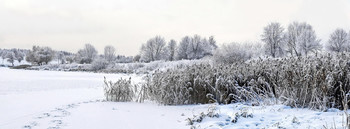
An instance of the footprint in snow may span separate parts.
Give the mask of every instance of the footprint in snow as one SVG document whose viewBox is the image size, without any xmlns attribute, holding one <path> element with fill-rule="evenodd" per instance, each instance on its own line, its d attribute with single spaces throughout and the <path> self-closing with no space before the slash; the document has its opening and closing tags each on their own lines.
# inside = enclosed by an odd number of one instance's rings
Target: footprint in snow
<svg viewBox="0 0 350 129">
<path fill-rule="evenodd" d="M 61 110 L 53 110 L 52 113 L 56 114 L 54 115 L 52 116 L 54 117 L 65 117 L 70 115 L 71 113 L 68 111 L 63 109 Z"/>
<path fill-rule="evenodd" d="M 60 129 L 60 127 L 49 127 L 46 129 Z"/>
<path fill-rule="evenodd" d="M 28 124 L 23 126 L 22 128 L 29 129 L 33 128 L 34 127 L 39 125 L 40 122 L 41 121 L 48 122 L 44 120 L 46 119 L 52 119 L 50 122 L 50 124 L 54 124 L 51 126 L 47 128 L 50 129 L 60 129 L 62 125 L 63 126 L 64 126 L 64 122 L 61 120 L 57 120 L 57 118 L 60 118 L 69 116 L 71 113 L 67 110 L 80 106 L 80 104 L 93 103 L 99 102 L 103 102 L 103 100 L 89 100 L 91 101 L 86 101 L 75 103 L 70 104 L 63 106 L 59 108 L 54 108 L 56 109 L 52 110 L 49 112 L 41 114 L 37 117 L 34 117 L 40 121 L 29 122 L 31 123 Z M 113 110 L 117 110 L 115 107 Z M 128 112 L 130 112 L 129 110 Z"/>
<path fill-rule="evenodd" d="M 74 108 L 78 106 L 77 104 L 68 104 L 66 107 L 66 109 Z"/>
<path fill-rule="evenodd" d="M 41 119 L 46 118 L 51 116 L 51 114 L 49 113 L 44 113 L 40 116 L 36 117 L 37 119 Z"/>
<path fill-rule="evenodd" d="M 38 123 L 34 121 L 35 122 L 32 122 L 28 125 L 23 126 L 23 128 L 28 129 L 32 129 L 30 128 L 34 127 L 38 125 Z"/>
<path fill-rule="evenodd" d="M 53 123 L 57 125 L 62 125 L 63 124 L 62 120 L 52 120 L 51 123 Z"/>
</svg>

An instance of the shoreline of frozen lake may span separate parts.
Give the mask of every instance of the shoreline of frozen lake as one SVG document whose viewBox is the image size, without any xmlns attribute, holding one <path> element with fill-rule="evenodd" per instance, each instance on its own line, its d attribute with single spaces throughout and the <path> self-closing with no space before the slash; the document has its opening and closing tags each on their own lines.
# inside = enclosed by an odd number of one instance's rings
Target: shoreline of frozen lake
<svg viewBox="0 0 350 129">
<path fill-rule="evenodd" d="M 10 129 L 23 128 L 36 128 L 40 129 L 55 128 L 83 128 L 87 129 L 102 128 L 106 129 L 123 128 L 135 129 L 142 128 L 165 128 L 170 129 L 187 128 L 191 128 L 187 123 L 186 119 L 199 115 L 202 112 L 206 113 L 211 104 L 199 105 L 169 106 L 163 106 L 150 102 L 143 103 L 127 102 L 105 102 L 103 91 L 103 77 L 106 76 L 108 80 L 116 80 L 122 77 L 127 78 L 132 77 L 132 81 L 136 83 L 141 81 L 142 76 L 137 75 L 92 73 L 82 72 L 42 71 L 22 70 L 17 70 L 5 68 L 0 68 L 0 115 L 0 128 Z M 201 123 L 195 122 L 194 126 L 198 128 L 324 128 L 322 127 L 332 128 L 335 126 L 339 128 L 343 127 L 343 112 L 336 109 L 330 112 L 322 112 L 305 109 L 299 109 L 281 105 L 263 106 L 249 106 L 237 103 L 226 105 L 216 105 L 216 112 L 221 117 L 217 118 L 205 117 Z M 253 115 L 250 117 L 239 117 L 236 123 L 232 122 L 233 117 L 245 110 Z"/>
</svg>

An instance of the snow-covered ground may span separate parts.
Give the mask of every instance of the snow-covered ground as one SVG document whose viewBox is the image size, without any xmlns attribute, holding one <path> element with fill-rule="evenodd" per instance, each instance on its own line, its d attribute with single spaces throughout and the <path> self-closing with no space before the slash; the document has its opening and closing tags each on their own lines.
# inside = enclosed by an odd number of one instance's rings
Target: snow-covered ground
<svg viewBox="0 0 350 129">
<path fill-rule="evenodd" d="M 234 104 L 217 106 L 216 113 L 218 113 L 220 117 L 216 118 L 205 117 L 201 123 L 194 123 L 194 127 L 207 128 L 237 128 L 241 129 L 248 128 L 282 129 L 292 129 L 290 128 L 299 129 L 305 129 L 336 128 L 342 128 L 344 123 L 343 112 L 336 109 L 331 109 L 327 112 L 322 112 L 314 111 L 307 109 L 300 109 L 292 108 L 288 106 L 281 105 L 265 106 L 249 106 L 239 103 Z"/>
<path fill-rule="evenodd" d="M 103 77 L 105 76 L 110 80 L 115 80 L 121 77 L 129 77 L 129 75 L 118 74 L 104 74 L 81 72 L 67 72 L 45 71 L 15 70 L 6 68 L 0 68 L 0 128 L 19 128 L 23 127 L 25 123 L 38 115 L 45 113 L 56 108 L 57 108 L 74 103 L 103 99 Z M 140 80 L 141 77 L 134 75 L 130 75 L 135 80 Z"/>
<path fill-rule="evenodd" d="M 113 129 L 117 128 L 124 129 L 178 129 L 191 128 L 187 120 L 189 118 L 198 118 L 202 112 L 208 114 L 208 107 L 214 107 L 210 104 L 202 105 L 170 106 L 161 106 L 151 102 L 142 103 L 128 102 L 105 102 L 102 88 L 104 75 L 110 80 L 115 80 L 121 77 L 127 78 L 131 76 L 134 83 L 140 82 L 142 76 L 135 75 L 115 74 L 109 74 L 78 72 L 38 71 L 20 70 L 16 70 L 5 68 L 0 68 L 0 129 L 33 128 L 43 129 L 52 128 L 85 129 L 94 129 L 98 128 L 109 129 Z M 241 104 L 232 104 L 228 105 L 216 105 L 214 112 L 218 114 L 218 118 L 213 118 L 205 116 L 201 122 L 194 122 L 194 127 L 203 128 L 325 128 L 342 127 L 343 123 L 343 112 L 336 110 L 332 110 L 329 112 L 323 112 L 313 111 L 306 109 L 297 109 L 282 105 L 266 106 L 249 106 Z M 235 118 L 236 122 L 232 122 Z"/>
</svg>

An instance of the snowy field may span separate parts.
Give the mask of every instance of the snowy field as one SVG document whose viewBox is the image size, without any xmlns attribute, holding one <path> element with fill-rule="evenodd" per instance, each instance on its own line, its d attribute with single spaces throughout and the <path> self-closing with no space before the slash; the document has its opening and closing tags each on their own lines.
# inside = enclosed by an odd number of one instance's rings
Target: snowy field
<svg viewBox="0 0 350 129">
<path fill-rule="evenodd" d="M 76 72 L 38 71 L 18 70 L 14 70 L 6 68 L 0 68 L 0 129 L 34 128 L 43 129 L 51 128 L 78 129 L 96 129 L 100 128 L 107 129 L 178 129 L 191 128 L 187 119 L 190 118 L 196 120 L 201 117 L 201 112 L 208 114 L 208 107 L 215 107 L 213 112 L 219 116 L 213 118 L 202 115 L 201 122 L 194 122 L 193 126 L 199 128 L 335 128 L 341 128 L 344 123 L 343 113 L 335 109 L 328 112 L 323 112 L 313 111 L 306 109 L 293 109 L 287 106 L 280 105 L 270 106 L 249 106 L 241 104 L 219 105 L 214 106 L 209 104 L 203 105 L 171 106 L 160 106 L 151 102 L 141 103 L 127 102 L 129 103 L 113 102 L 105 102 L 103 94 L 103 77 L 106 76 L 108 80 L 115 80 L 121 77 L 127 78 L 131 76 L 134 84 L 140 82 L 142 77 L 137 75 L 113 74 L 107 74 Z"/>
<path fill-rule="evenodd" d="M 16 70 L 5 68 L 0 68 L 0 104 L 1 102 L 0 111 L 0 128 L 22 128 L 32 120 L 33 122 L 38 121 L 32 119 L 41 115 L 46 114 L 55 109 L 67 106 L 68 105 L 77 103 L 103 99 L 103 77 L 105 76 L 111 80 L 115 80 L 121 77 L 130 77 L 127 75 L 89 73 L 67 72 L 43 71 Z M 133 76 L 133 80 L 140 80 L 140 77 L 133 75 L 129 76 Z M 47 128 L 46 126 L 41 128 Z"/>
</svg>

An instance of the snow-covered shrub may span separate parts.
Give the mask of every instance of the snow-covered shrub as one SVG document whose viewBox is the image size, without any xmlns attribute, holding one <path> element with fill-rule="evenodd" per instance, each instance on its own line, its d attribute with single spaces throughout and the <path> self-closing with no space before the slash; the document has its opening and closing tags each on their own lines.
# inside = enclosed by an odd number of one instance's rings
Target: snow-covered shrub
<svg viewBox="0 0 350 129">
<path fill-rule="evenodd" d="M 92 71 L 96 71 L 104 69 L 108 66 L 108 63 L 109 65 L 108 61 L 103 58 L 97 58 L 99 59 L 95 59 L 91 64 L 91 69 Z"/>
<path fill-rule="evenodd" d="M 127 79 L 122 79 L 122 78 L 115 82 L 105 80 L 107 79 L 105 77 L 104 82 L 105 84 L 104 89 L 106 100 L 109 101 L 125 102 L 132 101 L 134 96 L 135 96 L 135 93 L 133 89 L 133 85 L 131 83 L 131 78 Z"/>
<path fill-rule="evenodd" d="M 237 43 L 232 43 L 228 44 L 223 44 L 220 48 L 216 49 L 214 53 L 213 58 L 216 62 L 229 64 L 237 62 L 243 62 L 252 58 L 252 57 L 259 56 L 261 56 L 258 54 L 261 54 L 263 49 L 261 49 L 261 45 L 260 44 L 252 43 L 247 43 L 243 44 Z"/>
<path fill-rule="evenodd" d="M 117 63 L 115 64 L 109 64 L 105 69 L 99 70 L 99 72 L 108 73 L 138 73 L 139 69 L 141 69 L 146 65 L 143 63 Z M 143 73 L 142 71 L 141 73 Z"/>
<path fill-rule="evenodd" d="M 193 118 L 187 118 L 186 120 L 188 125 L 193 125 L 193 124 L 202 122 L 204 118 L 205 119 L 206 117 L 215 118 L 219 118 L 220 116 L 218 112 L 217 113 L 217 109 L 216 105 L 210 105 L 208 108 L 208 109 L 207 113 L 202 112 L 198 115 L 193 115 Z"/>
<path fill-rule="evenodd" d="M 42 70 L 46 69 L 56 71 L 90 71 L 91 68 L 91 64 L 79 64 L 73 63 L 71 64 L 52 64 L 37 66 L 33 66 L 29 68 L 27 68 L 25 69 L 32 70 Z"/>
</svg>

